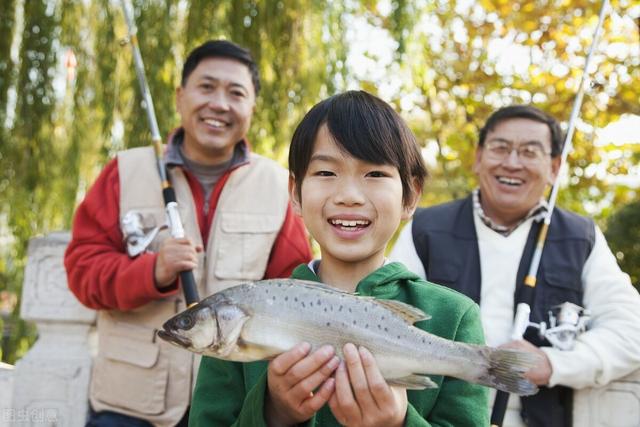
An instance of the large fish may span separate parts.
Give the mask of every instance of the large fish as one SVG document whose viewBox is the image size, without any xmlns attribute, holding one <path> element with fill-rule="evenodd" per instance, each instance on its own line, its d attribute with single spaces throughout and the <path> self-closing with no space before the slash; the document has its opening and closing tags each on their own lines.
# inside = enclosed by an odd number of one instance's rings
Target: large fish
<svg viewBox="0 0 640 427">
<path fill-rule="evenodd" d="M 351 343 L 368 348 L 374 356 L 382 374 L 389 384 L 398 385 L 412 389 L 420 389 L 437 387 L 427 375 L 445 375 L 488 386 L 519 395 L 528 395 L 537 392 L 537 387 L 523 377 L 523 373 L 536 363 L 538 357 L 523 352 L 462 343 L 444 339 L 412 326 L 414 322 L 429 318 L 423 311 L 402 302 L 363 297 L 341 291 L 319 283 L 289 279 L 277 279 L 252 282 L 229 288 L 212 295 L 167 321 L 158 335 L 165 340 L 194 352 L 225 360 L 246 362 L 273 358 L 303 341 L 309 342 L 314 349 L 326 344 L 333 345 L 339 357 L 344 344 Z"/>
</svg>

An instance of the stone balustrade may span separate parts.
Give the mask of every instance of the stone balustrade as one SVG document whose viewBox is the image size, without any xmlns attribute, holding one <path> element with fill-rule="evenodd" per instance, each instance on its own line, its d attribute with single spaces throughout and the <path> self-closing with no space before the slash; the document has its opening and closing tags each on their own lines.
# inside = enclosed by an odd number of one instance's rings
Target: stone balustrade
<svg viewBox="0 0 640 427">
<path fill-rule="evenodd" d="M 92 329 L 95 319 L 95 312 L 82 306 L 68 290 L 63 264 L 63 254 L 69 240 L 69 233 L 53 233 L 44 237 L 31 239 L 22 295 L 21 315 L 23 319 L 35 322 L 38 332 L 38 339 L 35 344 L 14 368 L 0 364 L 0 427 L 11 426 L 48 426 L 79 427 L 84 425 L 88 408 L 88 388 L 91 369 Z M 574 427 L 640 427 L 640 370 L 603 388 L 589 389 L 576 392 L 574 400 Z"/>
<path fill-rule="evenodd" d="M 13 376 L 14 366 L 0 362 L 0 427 L 10 427 L 10 413 L 12 406 Z"/>
<path fill-rule="evenodd" d="M 53 233 L 44 237 L 31 239 L 28 250 L 28 262 L 25 273 L 22 294 L 21 317 L 36 324 L 39 338 L 24 357 L 17 362 L 12 375 L 13 390 L 9 405 L 0 404 L 0 421 L 12 426 L 60 426 L 79 427 L 84 426 L 88 409 L 88 390 L 91 368 L 89 338 L 96 312 L 83 307 L 68 289 L 62 256 L 70 238 L 68 233 Z"/>
</svg>

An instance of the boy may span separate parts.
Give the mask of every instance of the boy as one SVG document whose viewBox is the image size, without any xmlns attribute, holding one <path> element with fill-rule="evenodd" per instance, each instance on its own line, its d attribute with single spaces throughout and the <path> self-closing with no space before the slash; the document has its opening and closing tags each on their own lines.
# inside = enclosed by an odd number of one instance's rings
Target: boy
<svg viewBox="0 0 640 427">
<path fill-rule="evenodd" d="M 329 98 L 311 109 L 299 125 L 293 137 L 289 155 L 290 191 L 294 211 L 302 217 L 309 231 L 319 244 L 322 258 L 307 265 L 300 265 L 292 274 L 292 278 L 320 281 L 349 292 L 409 303 L 432 315 L 434 319 L 416 323 L 417 327 L 445 338 L 472 343 L 484 343 L 478 308 L 470 299 L 448 289 L 422 281 L 400 263 L 385 263 L 384 250 L 401 220 L 410 218 L 415 208 L 427 173 L 413 135 L 399 116 L 383 101 L 362 91 L 352 91 Z M 373 357 L 367 349 L 348 344 L 343 349 L 344 361 L 339 361 L 332 346 L 324 346 L 311 352 L 309 344 L 302 343 L 269 362 L 235 363 L 204 357 L 202 362 L 192 404 L 190 425 L 294 426 L 302 423 L 309 426 L 357 425 L 366 426 L 421 426 L 438 425 L 475 426 L 488 424 L 486 388 L 456 379 L 432 375 L 439 388 L 408 392 L 402 388 L 389 386 L 383 379 Z"/>
</svg>

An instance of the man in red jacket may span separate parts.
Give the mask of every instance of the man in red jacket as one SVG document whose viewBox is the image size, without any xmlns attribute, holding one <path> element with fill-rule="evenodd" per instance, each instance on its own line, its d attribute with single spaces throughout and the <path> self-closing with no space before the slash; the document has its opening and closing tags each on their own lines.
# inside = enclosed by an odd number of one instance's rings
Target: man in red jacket
<svg viewBox="0 0 640 427">
<path fill-rule="evenodd" d="M 228 41 L 209 41 L 192 51 L 184 64 L 181 86 L 176 89 L 176 103 L 182 124 L 169 138 L 164 160 L 178 200 L 186 237 L 181 239 L 172 238 L 164 226 L 165 216 L 160 183 L 151 146 L 123 151 L 107 165 L 75 213 L 72 240 L 64 256 L 70 289 L 84 305 L 99 310 L 97 325 L 99 341 L 90 392 L 91 414 L 87 425 L 100 426 L 152 425 L 161 426 L 186 425 L 193 379 L 199 363 L 193 355 L 156 339 L 155 332 L 165 320 L 185 307 L 178 277 L 180 271 L 193 270 L 200 295 L 206 295 L 244 281 L 289 276 L 295 266 L 310 260 L 311 254 L 303 223 L 292 212 L 288 199 L 286 171 L 274 162 L 250 151 L 246 138 L 259 89 L 259 78 L 256 65 L 248 51 Z M 123 224 L 130 218 L 137 219 L 144 233 L 159 230 L 145 252 L 134 256 L 127 253 L 127 229 Z"/>
</svg>

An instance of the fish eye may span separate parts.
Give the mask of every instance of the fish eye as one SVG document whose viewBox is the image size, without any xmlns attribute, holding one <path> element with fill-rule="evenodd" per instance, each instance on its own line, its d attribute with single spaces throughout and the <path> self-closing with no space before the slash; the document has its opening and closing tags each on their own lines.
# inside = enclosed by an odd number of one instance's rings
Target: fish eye
<svg viewBox="0 0 640 427">
<path fill-rule="evenodd" d="M 178 318 L 176 322 L 176 326 L 180 329 L 187 330 L 192 328 L 194 323 L 193 318 L 190 316 L 185 316 Z"/>
</svg>

